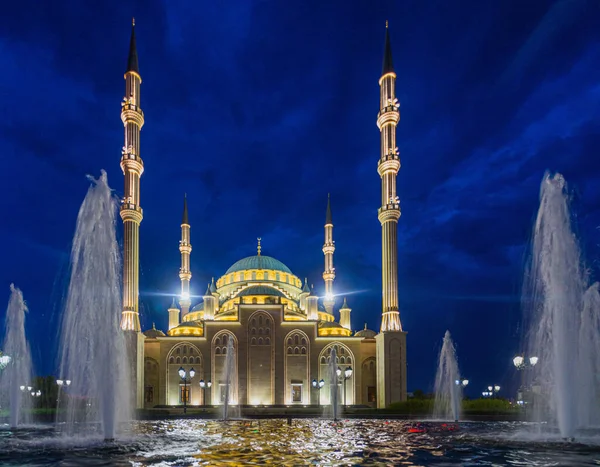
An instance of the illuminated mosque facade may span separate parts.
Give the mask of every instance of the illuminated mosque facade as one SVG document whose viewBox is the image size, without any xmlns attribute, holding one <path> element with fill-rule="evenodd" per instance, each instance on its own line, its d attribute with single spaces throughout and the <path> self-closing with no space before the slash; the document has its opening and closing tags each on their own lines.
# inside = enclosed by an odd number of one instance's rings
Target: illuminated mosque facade
<svg viewBox="0 0 600 467">
<path fill-rule="evenodd" d="M 382 228 L 382 313 L 380 333 L 366 329 L 352 331 L 351 310 L 346 301 L 336 311 L 333 220 L 329 198 L 327 204 L 324 229 L 324 292 L 321 296 L 286 265 L 274 258 L 262 254 L 259 238 L 256 255 L 240 259 L 219 277 L 209 283 L 200 303 L 192 303 L 190 296 L 192 239 L 186 198 L 184 202 L 179 249 L 182 263 L 179 272 L 181 291 L 178 303 L 174 301 L 165 313 L 168 317 L 168 329 L 164 332 L 153 327 L 141 332 L 138 307 L 139 285 L 139 230 L 143 217 L 140 201 L 140 180 L 145 167 L 139 153 L 140 131 L 144 123 L 144 115 L 140 106 L 141 76 L 139 72 L 134 23 L 132 30 L 121 115 L 125 130 L 125 144 L 122 150 L 121 165 L 125 181 L 120 213 L 124 226 L 123 267 L 123 304 L 121 328 L 128 334 L 134 375 L 137 407 L 192 405 L 218 405 L 223 403 L 227 386 L 223 376 L 227 353 L 233 348 L 233 369 L 237 383 L 230 395 L 230 403 L 242 405 L 325 405 L 330 404 L 329 367 L 334 347 L 336 363 L 341 372 L 337 383 L 340 393 L 339 400 L 349 404 L 363 404 L 380 407 L 406 399 L 406 334 L 402 329 L 399 317 L 397 267 L 397 226 L 400 210 L 396 189 L 396 177 L 400 167 L 395 128 L 399 121 L 399 105 L 395 95 L 395 78 L 387 23 L 382 76 L 379 80 L 380 100 L 377 122 L 381 135 L 381 151 L 377 167 L 382 183 L 382 197 L 378 215 Z M 192 381 L 184 381 L 180 376 L 180 369 L 196 371 Z M 322 380 L 326 390 L 314 389 L 313 382 Z M 350 367 L 352 371 L 349 379 L 344 377 Z"/>
</svg>

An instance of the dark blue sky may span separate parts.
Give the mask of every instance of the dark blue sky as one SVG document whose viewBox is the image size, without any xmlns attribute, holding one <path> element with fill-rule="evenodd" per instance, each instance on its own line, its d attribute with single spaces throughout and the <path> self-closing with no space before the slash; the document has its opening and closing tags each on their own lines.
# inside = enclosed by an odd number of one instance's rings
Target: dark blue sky
<svg viewBox="0 0 600 467">
<path fill-rule="evenodd" d="M 119 166 L 123 129 L 120 117 L 131 17 L 135 15 L 146 126 L 142 130 L 141 154 L 146 168 L 140 188 L 145 217 L 141 227 L 141 326 L 166 328 L 169 295 L 178 292 L 180 218 L 184 191 L 188 195 L 192 233 L 192 292 L 201 293 L 212 276 L 220 276 L 234 261 L 255 253 L 257 235 L 263 238 L 263 253 L 278 258 L 321 290 L 323 228 L 327 192 L 331 192 L 335 239 L 336 291 L 362 291 L 348 296 L 354 327 L 379 329 L 381 301 L 379 200 L 381 183 L 376 171 L 380 142 L 376 123 L 385 21 L 389 19 L 401 112 L 398 136 L 402 167 L 397 180 L 402 210 L 399 226 L 399 268 L 401 319 L 408 336 L 409 389 L 431 389 L 437 353 L 445 330 L 450 329 L 457 343 L 461 368 L 474 395 L 491 383 L 508 384 L 513 377 L 511 359 L 520 346 L 520 285 L 541 179 L 546 169 L 563 172 L 573 190 L 579 230 L 595 277 L 600 219 L 600 4 L 596 0 L 548 1 L 320 1 L 286 2 L 245 0 L 222 2 L 161 1 L 45 2 L 27 1 L 4 3 L 0 23 L 0 187 L 2 264 L 0 279 L 7 300 L 11 281 L 21 287 L 29 304 L 28 331 L 39 373 L 53 372 L 61 300 L 66 289 L 69 250 L 78 209 L 89 185 L 85 175 L 107 170 L 111 186 L 121 195 L 124 183 Z"/>
</svg>

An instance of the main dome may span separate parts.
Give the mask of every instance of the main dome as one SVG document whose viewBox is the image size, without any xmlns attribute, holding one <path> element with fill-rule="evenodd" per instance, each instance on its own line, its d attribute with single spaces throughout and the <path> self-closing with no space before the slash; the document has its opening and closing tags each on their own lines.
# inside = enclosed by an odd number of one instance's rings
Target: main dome
<svg viewBox="0 0 600 467">
<path fill-rule="evenodd" d="M 292 274 L 291 270 L 284 264 L 278 260 L 269 256 L 257 255 L 244 258 L 235 263 L 227 270 L 225 274 L 239 271 L 257 269 L 267 269 L 285 272 L 291 274 Z"/>
</svg>

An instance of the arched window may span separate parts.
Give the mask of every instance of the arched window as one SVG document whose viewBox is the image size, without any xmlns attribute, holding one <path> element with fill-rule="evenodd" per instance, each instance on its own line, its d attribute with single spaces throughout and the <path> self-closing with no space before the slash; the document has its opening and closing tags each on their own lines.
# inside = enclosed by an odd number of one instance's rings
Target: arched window
<svg viewBox="0 0 600 467">
<path fill-rule="evenodd" d="M 327 360 L 325 356 L 322 356 L 320 362 L 322 364 L 326 364 L 327 362 Z"/>
<path fill-rule="evenodd" d="M 293 342 L 291 338 L 292 337 L 288 338 L 287 343 L 288 346 L 291 346 Z"/>
<path fill-rule="evenodd" d="M 256 337 L 252 337 L 251 340 L 251 345 L 256 345 L 257 343 Z"/>
<path fill-rule="evenodd" d="M 259 326 L 262 326 L 263 324 L 263 317 L 264 316 L 260 315 L 259 314 L 258 321 Z"/>
<path fill-rule="evenodd" d="M 252 304 L 257 304 L 257 299 L 258 298 L 254 297 L 252 299 Z"/>
<path fill-rule="evenodd" d="M 251 331 L 251 335 L 256 335 L 256 328 L 252 328 Z"/>
<path fill-rule="evenodd" d="M 306 347 L 302 347 L 301 352 L 302 355 L 306 355 L 307 351 Z"/>
<path fill-rule="evenodd" d="M 265 339 L 265 345 L 270 345 L 271 341 L 270 343 L 270 339 L 271 338 L 267 337 Z"/>
<path fill-rule="evenodd" d="M 293 354 L 293 352 L 292 347 L 288 347 L 287 350 L 287 354 L 289 355 Z"/>
<path fill-rule="evenodd" d="M 259 336 L 263 334 L 263 328 L 259 328 L 258 330 L 258 334 Z"/>
<path fill-rule="evenodd" d="M 198 364 L 200 364 L 201 360 L 200 357 L 196 357 L 195 359 L 195 363 Z"/>
<path fill-rule="evenodd" d="M 183 365 L 184 364 L 187 364 L 188 360 L 186 356 L 184 356 L 182 360 Z"/>
<path fill-rule="evenodd" d="M 306 338 L 302 338 L 302 342 L 301 340 L 302 345 L 305 345 L 303 346 L 307 345 L 307 343 Z"/>
<path fill-rule="evenodd" d="M 179 355 L 181 354 L 181 348 L 177 348 L 176 350 L 176 354 Z"/>
<path fill-rule="evenodd" d="M 181 359 L 182 358 L 178 357 L 176 359 L 176 364 L 180 364 L 181 363 Z"/>
<path fill-rule="evenodd" d="M 173 356 L 172 355 L 169 359 L 169 363 L 172 364 L 176 363 L 175 362 L 175 360 Z"/>
<path fill-rule="evenodd" d="M 295 355 L 299 355 L 300 354 L 300 350 L 299 347 L 295 347 L 294 349 L 294 353 Z"/>
<path fill-rule="evenodd" d="M 258 345 L 263 345 L 263 341 L 262 337 L 259 337 L 258 340 Z"/>
<path fill-rule="evenodd" d="M 220 344 L 221 346 L 221 340 L 218 336 L 215 341 L 215 345 L 219 346 Z"/>
<path fill-rule="evenodd" d="M 187 353 L 187 346 L 183 346 L 183 355 L 186 355 Z"/>
<path fill-rule="evenodd" d="M 216 347 L 215 350 L 215 355 L 220 355 L 221 353 L 221 351 L 220 347 Z"/>
<path fill-rule="evenodd" d="M 266 335 L 270 335 L 270 328 L 268 327 L 266 328 L 265 329 L 265 333 Z"/>
</svg>

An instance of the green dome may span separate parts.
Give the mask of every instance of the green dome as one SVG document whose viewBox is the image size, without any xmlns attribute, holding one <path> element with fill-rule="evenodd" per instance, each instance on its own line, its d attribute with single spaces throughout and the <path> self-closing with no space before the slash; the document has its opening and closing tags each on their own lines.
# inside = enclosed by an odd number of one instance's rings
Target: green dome
<svg viewBox="0 0 600 467">
<path fill-rule="evenodd" d="M 267 256 L 259 255 L 243 258 L 235 263 L 227 270 L 225 274 L 239 271 L 255 269 L 267 269 L 285 272 L 291 274 L 292 274 L 291 270 L 285 265 L 277 259 Z"/>
<path fill-rule="evenodd" d="M 285 297 L 285 295 L 280 291 L 274 288 L 267 286 L 252 286 L 242 290 L 237 296 L 263 295 L 267 295 L 281 297 Z"/>
</svg>

